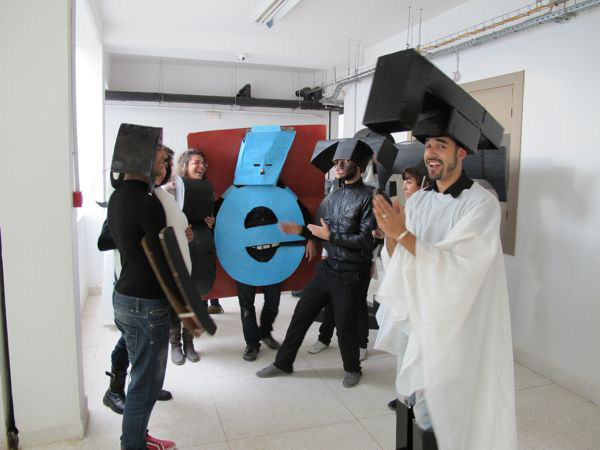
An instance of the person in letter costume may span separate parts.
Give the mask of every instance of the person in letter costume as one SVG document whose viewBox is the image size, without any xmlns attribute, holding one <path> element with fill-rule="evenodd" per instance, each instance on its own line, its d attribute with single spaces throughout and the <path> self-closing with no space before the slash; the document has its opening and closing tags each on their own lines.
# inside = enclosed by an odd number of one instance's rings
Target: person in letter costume
<svg viewBox="0 0 600 450">
<path fill-rule="evenodd" d="M 117 138 L 111 171 L 120 173 L 118 181 L 111 179 L 116 189 L 110 197 L 108 208 L 108 225 L 121 257 L 122 269 L 113 294 L 113 303 L 115 322 L 125 341 L 131 366 L 131 380 L 128 387 L 122 422 L 121 449 L 134 450 L 151 448 L 171 449 L 176 447 L 174 442 L 155 439 L 147 434 L 147 427 L 152 410 L 163 385 L 167 360 L 169 331 L 169 312 L 167 300 L 142 247 L 141 242 L 145 237 L 163 272 L 170 273 L 159 239 L 159 233 L 167 224 L 165 213 L 161 202 L 153 192 L 155 176 L 164 175 L 164 166 L 167 162 L 167 154 L 162 145 L 162 129 L 134 125 L 122 124 Z M 175 291 L 176 287 L 173 280 L 169 280 Z"/>
<path fill-rule="evenodd" d="M 440 450 L 516 449 L 513 357 L 508 298 L 502 248 L 499 235 L 500 205 L 490 193 L 467 177 L 462 170 L 462 161 L 468 152 L 451 137 L 430 135 L 425 141 L 424 158 L 430 179 L 434 181 L 432 187 L 415 192 L 407 202 L 404 210 L 395 210 L 379 195 L 374 200 L 374 210 L 379 227 L 385 232 L 389 257 L 384 278 L 377 294 L 377 300 L 391 309 L 397 323 L 387 340 L 395 339 L 395 352 L 400 359 L 396 387 L 401 401 L 414 409 L 415 420 L 422 429 L 433 428 Z"/>
<path fill-rule="evenodd" d="M 122 335 L 111 354 L 111 372 L 105 372 L 110 378 L 110 384 L 103 398 L 103 403 L 112 410 L 118 414 L 123 414 L 125 402 L 125 386 L 129 362 L 126 344 Z M 163 173 L 156 177 L 156 188 L 167 183 L 171 174 L 171 168 L 173 160 L 173 151 L 164 145 L 163 147 L 167 153 L 167 163 L 159 165 L 158 170 Z M 116 250 L 116 245 L 110 233 L 108 226 L 108 220 L 105 220 L 97 244 L 100 251 Z M 157 400 L 164 401 L 172 399 L 172 395 L 170 391 L 162 389 L 158 396 Z M 163 190 L 154 192 L 161 199 Z M 187 234 L 192 232 L 189 228 L 185 228 Z"/>
</svg>

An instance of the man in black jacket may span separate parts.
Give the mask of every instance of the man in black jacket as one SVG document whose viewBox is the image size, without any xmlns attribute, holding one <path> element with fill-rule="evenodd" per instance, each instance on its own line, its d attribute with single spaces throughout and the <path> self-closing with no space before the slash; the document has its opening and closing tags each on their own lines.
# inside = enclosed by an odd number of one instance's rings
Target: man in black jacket
<svg viewBox="0 0 600 450">
<path fill-rule="evenodd" d="M 312 281 L 306 286 L 296 307 L 285 338 L 273 364 L 257 372 L 258 377 L 264 378 L 291 373 L 297 352 L 311 324 L 323 307 L 331 302 L 338 333 L 338 338 L 345 374 L 343 381 L 344 387 L 352 387 L 358 383 L 362 374 L 359 358 L 359 310 L 369 284 L 372 254 L 375 244 L 371 233 L 376 227 L 371 205 L 373 188 L 364 184 L 361 177 L 372 154 L 370 148 L 362 142 L 355 139 L 348 139 L 339 142 L 333 161 L 337 178 L 342 184 L 340 188 L 329 196 L 327 203 L 320 208 L 323 212 L 319 225 L 310 225 L 303 227 L 294 223 L 280 223 L 282 231 L 289 234 L 299 234 L 320 239 L 328 253 L 328 258 L 321 262 Z"/>
</svg>

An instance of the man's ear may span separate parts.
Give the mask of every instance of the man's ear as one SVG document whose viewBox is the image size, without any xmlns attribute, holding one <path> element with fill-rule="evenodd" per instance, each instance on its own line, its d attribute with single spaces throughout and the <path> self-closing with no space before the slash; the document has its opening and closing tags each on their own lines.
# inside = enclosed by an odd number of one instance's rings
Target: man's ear
<svg viewBox="0 0 600 450">
<path fill-rule="evenodd" d="M 468 152 L 464 148 L 460 147 L 458 147 L 458 156 L 461 161 L 467 156 Z"/>
</svg>

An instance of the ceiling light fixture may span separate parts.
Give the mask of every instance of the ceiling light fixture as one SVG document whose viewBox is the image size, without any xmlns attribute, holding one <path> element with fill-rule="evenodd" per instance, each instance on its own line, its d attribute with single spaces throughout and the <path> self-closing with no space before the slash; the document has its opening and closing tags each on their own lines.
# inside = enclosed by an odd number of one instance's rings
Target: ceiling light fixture
<svg viewBox="0 0 600 450">
<path fill-rule="evenodd" d="M 268 4 L 256 17 L 254 21 L 257 25 L 263 25 L 270 29 L 294 8 L 301 0 L 272 0 L 268 2 Z"/>
</svg>

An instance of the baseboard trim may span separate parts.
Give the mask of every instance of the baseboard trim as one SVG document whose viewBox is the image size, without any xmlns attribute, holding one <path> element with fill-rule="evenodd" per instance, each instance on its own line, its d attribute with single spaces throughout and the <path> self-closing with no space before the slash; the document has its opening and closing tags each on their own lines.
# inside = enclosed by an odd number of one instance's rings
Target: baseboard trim
<svg viewBox="0 0 600 450">
<path fill-rule="evenodd" d="M 577 394 L 595 404 L 600 406 L 600 386 L 591 384 L 591 383 L 579 379 L 561 369 L 549 365 L 534 355 L 524 351 L 515 348 L 514 351 L 516 361 L 545 377 L 550 379 L 557 384 Z"/>
<path fill-rule="evenodd" d="M 77 442 L 82 440 L 85 437 L 89 420 L 89 410 L 87 404 L 87 396 L 82 401 L 82 412 L 80 420 L 59 426 L 40 430 L 19 430 L 19 448 L 25 448 L 35 446 L 39 446 L 62 443 L 69 441 Z"/>
</svg>

